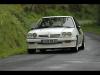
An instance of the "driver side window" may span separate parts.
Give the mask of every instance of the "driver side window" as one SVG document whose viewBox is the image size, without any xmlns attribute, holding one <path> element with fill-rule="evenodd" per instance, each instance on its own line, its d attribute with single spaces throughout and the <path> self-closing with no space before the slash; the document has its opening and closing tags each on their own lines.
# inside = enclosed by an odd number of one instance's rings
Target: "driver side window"
<svg viewBox="0 0 100 75">
<path fill-rule="evenodd" d="M 80 25 L 76 19 L 74 18 L 75 23 L 77 28 L 79 32 L 79 34 L 81 34 L 80 27 L 79 29 Z"/>
<path fill-rule="evenodd" d="M 77 26 L 81 26 L 80 25 L 76 19 L 74 18 L 75 23 L 77 28 L 79 27 Z"/>
</svg>

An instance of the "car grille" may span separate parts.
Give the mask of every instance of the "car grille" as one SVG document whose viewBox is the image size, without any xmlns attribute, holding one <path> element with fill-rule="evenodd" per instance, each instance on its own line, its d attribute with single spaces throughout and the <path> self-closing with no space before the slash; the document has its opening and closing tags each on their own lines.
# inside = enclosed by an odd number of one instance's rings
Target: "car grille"
<svg viewBox="0 0 100 75">
<path fill-rule="evenodd" d="M 60 36 L 60 34 L 50 34 L 50 38 L 59 38 Z"/>
<path fill-rule="evenodd" d="M 39 35 L 39 37 L 45 37 L 43 38 L 48 37 L 50 36 L 47 35 Z"/>
<path fill-rule="evenodd" d="M 39 35 L 40 39 L 41 37 L 44 38 L 59 38 L 60 36 L 60 34 L 50 34 L 50 36 L 48 35 Z"/>
</svg>

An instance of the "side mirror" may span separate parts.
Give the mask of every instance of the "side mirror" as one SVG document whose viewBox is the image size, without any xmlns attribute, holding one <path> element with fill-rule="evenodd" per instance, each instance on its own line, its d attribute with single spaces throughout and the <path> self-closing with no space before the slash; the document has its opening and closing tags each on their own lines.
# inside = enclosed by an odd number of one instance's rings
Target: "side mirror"
<svg viewBox="0 0 100 75">
<path fill-rule="evenodd" d="M 32 30 L 36 28 L 34 28 L 29 29 Z"/>
<path fill-rule="evenodd" d="M 81 27 L 82 26 L 78 26 L 79 30 Z"/>
</svg>

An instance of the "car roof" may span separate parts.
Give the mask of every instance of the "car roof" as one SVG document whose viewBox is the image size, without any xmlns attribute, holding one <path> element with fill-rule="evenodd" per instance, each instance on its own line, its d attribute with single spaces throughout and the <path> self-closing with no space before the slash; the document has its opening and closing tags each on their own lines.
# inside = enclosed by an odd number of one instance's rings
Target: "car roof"
<svg viewBox="0 0 100 75">
<path fill-rule="evenodd" d="M 44 17 L 41 18 L 47 18 L 58 17 L 68 17 L 72 18 L 72 16 L 48 16 Z"/>
</svg>

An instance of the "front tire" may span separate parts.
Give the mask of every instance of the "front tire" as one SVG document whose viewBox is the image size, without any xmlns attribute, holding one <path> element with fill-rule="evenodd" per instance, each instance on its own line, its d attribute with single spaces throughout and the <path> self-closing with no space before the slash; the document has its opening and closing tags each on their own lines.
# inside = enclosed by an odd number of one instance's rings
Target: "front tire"
<svg viewBox="0 0 100 75">
<path fill-rule="evenodd" d="M 76 36 L 77 38 L 76 43 L 76 47 L 74 47 L 71 49 L 75 52 L 78 52 L 79 49 L 78 44 L 78 35 Z"/>
<path fill-rule="evenodd" d="M 28 54 L 32 54 L 36 53 L 36 49 L 29 49 L 27 50 Z"/>
<path fill-rule="evenodd" d="M 83 39 L 82 46 L 79 48 L 82 50 L 86 49 L 85 48 L 85 44 Z"/>
<path fill-rule="evenodd" d="M 78 46 L 74 47 L 71 49 L 75 52 L 78 52 L 79 48 Z"/>
<path fill-rule="evenodd" d="M 45 53 L 46 51 L 46 49 L 40 49 L 40 52 Z"/>
</svg>

